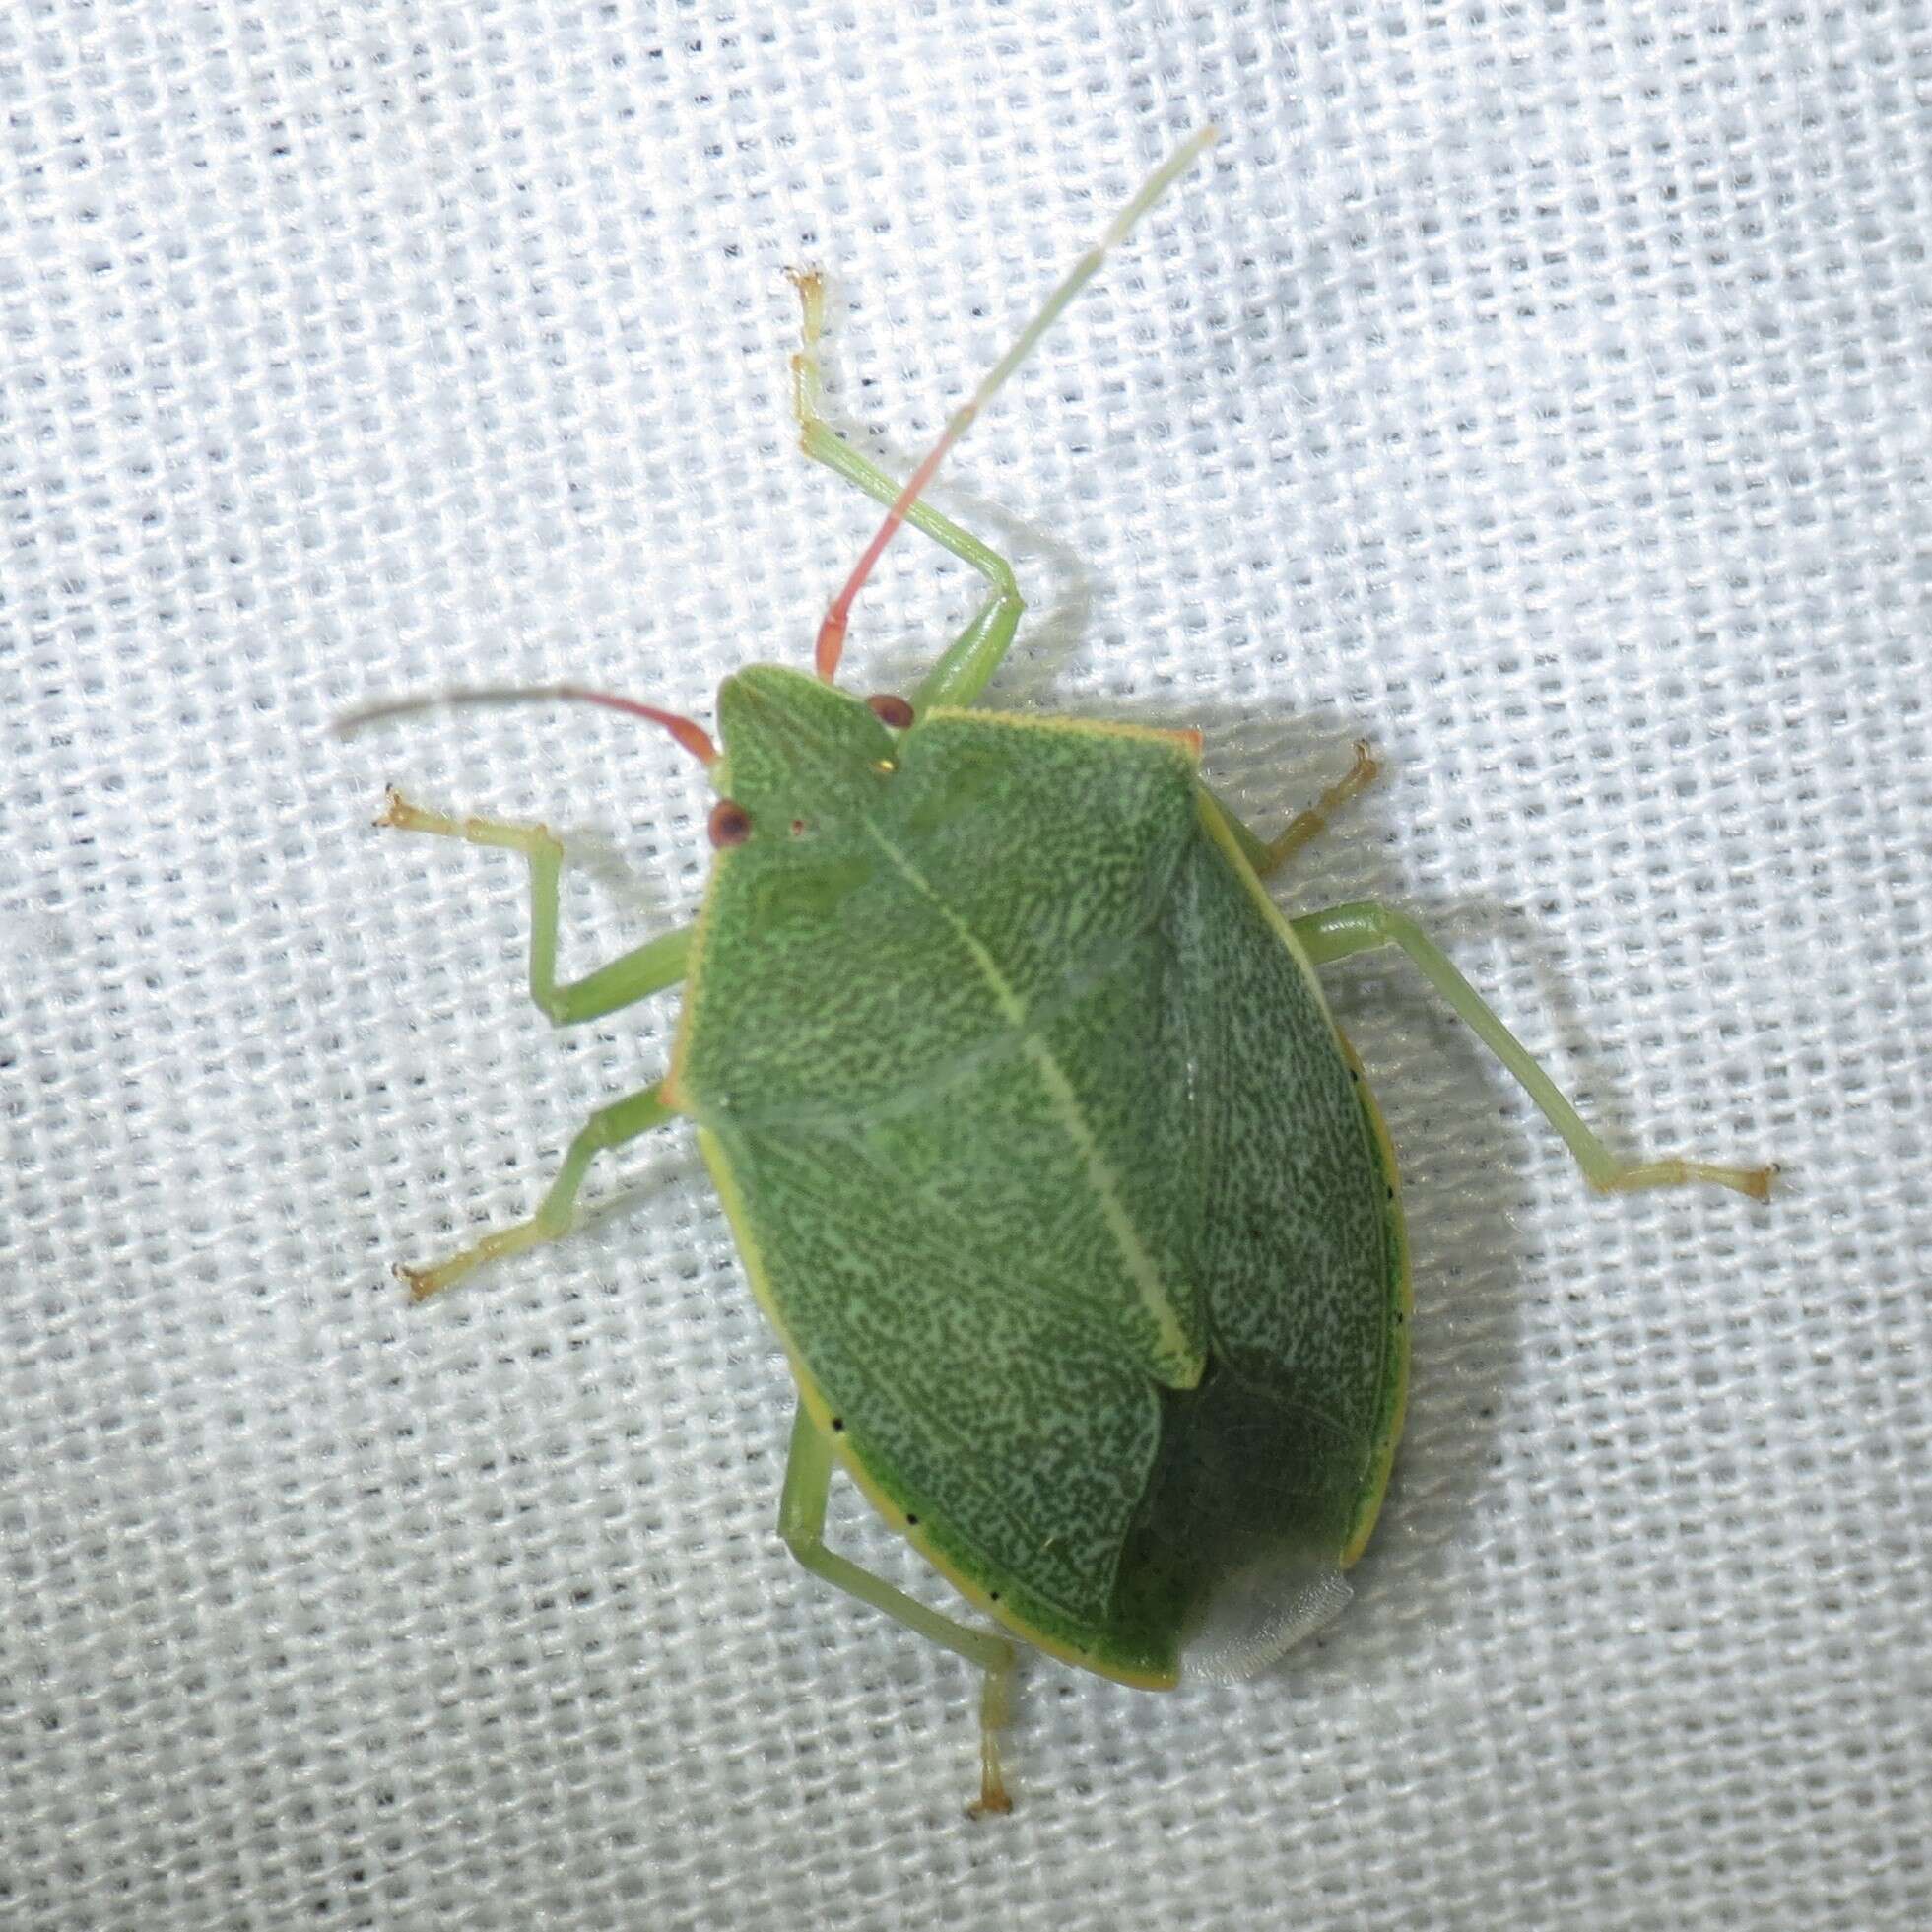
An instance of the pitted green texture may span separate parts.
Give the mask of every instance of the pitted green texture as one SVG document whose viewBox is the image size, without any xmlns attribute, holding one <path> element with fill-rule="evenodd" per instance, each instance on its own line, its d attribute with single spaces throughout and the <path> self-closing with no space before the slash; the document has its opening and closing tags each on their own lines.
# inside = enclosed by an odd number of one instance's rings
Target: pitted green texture
<svg viewBox="0 0 1932 1932">
<path fill-rule="evenodd" d="M 1388 1197 L 1360 1097 L 1314 975 L 1275 931 L 1250 885 L 1237 877 L 1217 845 L 1204 838 L 1175 895 L 1173 922 L 1186 933 L 1183 1006 L 1195 1065 L 1215 1071 L 1197 1098 L 1204 1192 L 1199 1251 L 1217 1356 L 1232 1372 L 1267 1390 L 1340 1446 L 1358 1444 L 1379 1409 L 1389 1325 Z"/>
<path fill-rule="evenodd" d="M 972 951 L 977 941 L 1016 995 L 1037 1012 L 1075 998 L 1086 977 L 1110 968 L 1113 949 L 1149 929 L 1192 833 L 1192 762 L 1179 738 L 1077 729 L 1054 731 L 978 712 L 937 712 L 896 739 L 861 702 L 798 673 L 762 665 L 727 680 L 718 700 L 728 791 L 752 818 L 752 839 L 718 856 L 702 919 L 701 959 L 730 972 L 731 1027 L 709 1014 L 689 1022 L 679 1050 L 680 1088 L 694 1099 L 702 1085 L 708 1119 L 752 1106 L 765 1121 L 878 1103 L 917 1104 L 919 1071 L 1010 1043 L 1013 1017 Z"/>
<path fill-rule="evenodd" d="M 1161 1455 L 1124 1555 L 1115 1617 L 1122 1639 L 1143 1647 L 1190 1635 L 1236 1571 L 1261 1576 L 1261 1609 L 1284 1605 L 1340 1567 L 1356 1526 L 1376 1504 L 1406 1366 L 1400 1212 L 1360 1083 L 1351 1071 L 1312 972 L 1270 916 L 1258 881 L 1227 845 L 1204 833 L 1173 891 L 1168 921 L 1185 964 L 1179 999 L 1197 1082 L 1187 1100 L 1195 1127 L 1200 1238 L 1194 1265 L 1205 1294 L 1212 1363 L 1198 1389 L 1164 1395 Z M 1234 1653 L 1260 1633 L 1221 1629 L 1217 1636 Z"/>
<path fill-rule="evenodd" d="M 882 746 L 895 769 L 831 705 L 865 708 L 794 674 L 763 670 L 730 683 L 720 703 L 733 794 L 753 818 L 752 838 L 719 855 L 704 910 L 678 1062 L 678 1099 L 725 1144 L 747 1194 L 762 1192 L 752 1143 L 775 1135 L 849 1172 L 836 1193 L 848 1221 L 874 1213 L 882 1186 L 914 1209 L 923 1241 L 1013 1242 L 1019 1279 L 1037 1260 L 1037 1228 L 1053 1230 L 1054 1298 L 1122 1355 L 1124 1366 L 1181 1386 L 1197 1378 L 1203 1358 L 1198 1299 L 1185 1269 L 1193 1229 L 1175 1218 L 1167 1173 L 1186 1157 L 1185 1121 L 1161 1103 L 1183 1074 L 1179 1032 L 1160 1020 L 1173 1005 L 1160 916 L 1167 886 L 1195 837 L 1192 759 L 1179 739 L 1029 725 L 975 713 L 940 714 Z M 883 1243 L 871 1289 L 888 1292 L 907 1257 Z M 1147 1013 L 1156 1017 L 1138 1053 L 1118 1049 Z M 828 775 L 841 752 L 848 762 L 842 785 Z M 849 1245 L 868 1241 L 864 1229 L 840 1231 Z M 806 717 L 787 729 L 793 699 Z"/>
<path fill-rule="evenodd" d="M 1388 1208 L 1361 1103 L 1310 974 L 1204 822 L 1190 749 L 1174 737 L 939 711 L 895 740 L 860 703 L 794 674 L 763 668 L 730 681 L 719 703 L 731 794 L 753 818 L 750 841 L 719 853 L 694 958 L 675 1087 L 728 1172 L 764 1299 L 860 1466 L 932 1551 L 1024 1628 L 1109 1670 L 1170 1673 L 1186 1617 L 1229 1570 L 1261 1559 L 1294 1573 L 1336 1566 L 1368 1470 L 1387 1367 Z"/>
</svg>

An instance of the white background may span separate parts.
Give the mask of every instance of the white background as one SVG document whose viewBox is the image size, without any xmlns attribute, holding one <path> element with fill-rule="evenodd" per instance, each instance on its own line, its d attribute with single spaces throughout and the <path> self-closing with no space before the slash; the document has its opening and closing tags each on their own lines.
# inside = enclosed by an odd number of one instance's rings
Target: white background
<svg viewBox="0 0 1932 1932">
<path fill-rule="evenodd" d="M 16 0 L 0 14 L 0 1919 L 37 1927 L 523 1926 L 1914 1925 L 1930 1914 L 1927 1714 L 1928 584 L 1932 582 L 1932 16 L 1924 5 L 1155 6 Z M 584 1113 L 661 1070 L 676 998 L 560 1038 L 521 996 L 525 889 L 511 859 L 368 829 L 383 784 L 570 829 L 569 970 L 689 915 L 705 869 L 702 775 L 656 734 L 584 709 L 443 717 L 338 745 L 325 725 L 350 704 L 445 684 L 577 677 L 703 715 L 729 667 L 806 657 L 817 613 L 873 525 L 869 507 L 795 453 L 786 416 L 794 262 L 830 270 L 832 413 L 900 467 L 1151 163 L 1207 118 L 1228 132 L 962 449 L 938 500 L 1012 556 L 1034 607 L 995 700 L 1203 729 L 1212 778 L 1257 824 L 1277 825 L 1372 738 L 1390 775 L 1282 890 L 1291 907 L 1381 896 L 1422 916 L 1620 1148 L 1782 1160 L 1790 1184 L 1767 1210 L 1713 1193 L 1598 1202 L 1528 1105 L 1397 960 L 1331 975 L 1402 1151 L 1418 1288 L 1412 1423 L 1382 1525 L 1344 1620 L 1258 1682 L 1158 1699 L 1036 1661 L 1008 1740 L 1017 1814 L 970 1826 L 975 1688 L 965 1669 L 797 1571 L 773 1533 L 789 1393 L 687 1135 L 670 1129 L 593 1177 L 611 1211 L 573 1239 L 415 1309 L 386 1272 L 526 1211 Z M 971 605 L 975 580 L 904 541 L 858 609 L 851 682 L 908 684 Z M 913 1574 L 856 1504 L 837 1513 L 845 1548 Z"/>
</svg>

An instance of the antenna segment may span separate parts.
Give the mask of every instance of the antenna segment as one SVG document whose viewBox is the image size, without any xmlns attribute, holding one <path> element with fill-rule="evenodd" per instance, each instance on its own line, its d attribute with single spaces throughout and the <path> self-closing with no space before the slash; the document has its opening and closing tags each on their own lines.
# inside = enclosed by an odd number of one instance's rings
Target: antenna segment
<svg viewBox="0 0 1932 1932">
<path fill-rule="evenodd" d="M 832 682 L 839 665 L 852 603 L 914 503 L 936 474 L 944 458 L 1046 332 L 1099 271 L 1107 255 L 1220 135 L 1212 124 L 1196 133 L 1151 174 L 1095 244 L 1073 267 L 969 397 L 949 419 L 940 436 L 908 480 L 822 622 L 815 649 L 815 667 L 823 681 Z"/>
<path fill-rule="evenodd" d="M 381 702 L 338 718 L 331 728 L 338 737 L 347 737 L 366 726 L 430 710 L 470 706 L 500 705 L 549 700 L 582 701 L 645 719 L 666 729 L 679 745 L 707 766 L 719 756 L 708 734 L 691 719 L 625 697 L 568 684 L 545 686 L 457 689 L 425 697 Z"/>
</svg>

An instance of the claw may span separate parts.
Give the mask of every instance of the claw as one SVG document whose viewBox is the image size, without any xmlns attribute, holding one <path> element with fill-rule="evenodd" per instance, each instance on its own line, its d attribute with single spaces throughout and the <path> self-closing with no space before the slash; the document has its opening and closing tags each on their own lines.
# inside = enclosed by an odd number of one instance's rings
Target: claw
<svg viewBox="0 0 1932 1932">
<path fill-rule="evenodd" d="M 385 786 L 385 804 L 382 813 L 373 822 L 376 827 L 418 832 L 429 832 L 448 834 L 456 830 L 454 823 L 444 815 L 430 812 L 409 803 L 394 785 Z"/>
</svg>

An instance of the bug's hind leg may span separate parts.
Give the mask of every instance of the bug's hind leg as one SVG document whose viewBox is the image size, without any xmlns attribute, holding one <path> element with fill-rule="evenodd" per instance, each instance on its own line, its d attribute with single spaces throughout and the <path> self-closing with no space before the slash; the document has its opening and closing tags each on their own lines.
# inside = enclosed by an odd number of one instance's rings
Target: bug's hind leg
<svg viewBox="0 0 1932 1932">
<path fill-rule="evenodd" d="M 911 525 L 981 573 L 992 587 L 990 596 L 911 696 L 916 713 L 935 705 L 967 705 L 983 689 L 1010 648 L 1025 607 L 1010 566 L 994 551 L 920 500 L 906 513 Z M 823 277 L 817 270 L 789 272 L 801 299 L 803 346 L 792 358 L 793 403 L 805 454 L 828 466 L 888 507 L 897 500 L 902 485 L 838 436 L 820 415 L 820 368 L 817 346 L 823 327 Z"/>
<path fill-rule="evenodd" d="M 458 819 L 412 805 L 390 786 L 378 826 L 458 838 L 478 845 L 509 848 L 524 853 L 529 867 L 531 901 L 530 991 L 532 1000 L 556 1025 L 570 1025 L 607 1015 L 683 979 L 692 933 L 690 926 L 662 935 L 625 954 L 583 978 L 559 986 L 555 977 L 560 881 L 564 854 L 562 843 L 542 825 L 504 823 L 477 818 Z"/>
<path fill-rule="evenodd" d="M 396 1272 L 407 1282 L 415 1299 L 424 1299 L 454 1284 L 482 1264 L 561 1237 L 571 1226 L 577 1193 L 596 1154 L 617 1147 L 671 1119 L 674 1111 L 653 1087 L 596 1111 L 570 1143 L 561 1169 L 532 1217 L 490 1234 L 435 1267 L 417 1269 L 399 1265 Z"/>
<path fill-rule="evenodd" d="M 819 1430 L 801 1401 L 797 1409 L 780 1503 L 779 1529 L 790 1551 L 808 1570 L 892 1618 L 919 1635 L 947 1648 L 982 1669 L 981 1719 L 981 1792 L 967 1812 L 974 1817 L 1011 1811 L 1011 1800 L 1005 1788 L 997 1750 L 997 1733 L 1008 1721 L 1015 1655 L 1012 1644 L 1002 1637 L 971 1629 L 925 1606 L 862 1567 L 824 1547 L 824 1529 L 833 1457 L 830 1438 Z"/>
<path fill-rule="evenodd" d="M 1585 1123 L 1553 1081 L 1444 955 L 1408 917 L 1373 902 L 1357 902 L 1293 919 L 1294 932 L 1317 966 L 1366 950 L 1392 945 L 1403 951 L 1463 1022 L 1489 1046 L 1562 1137 L 1591 1184 L 1603 1191 L 1624 1191 L 1690 1183 L 1718 1184 L 1761 1201 L 1767 1199 L 1776 1166 L 1740 1167 L 1675 1158 L 1633 1163 L 1617 1160 Z"/>
</svg>

